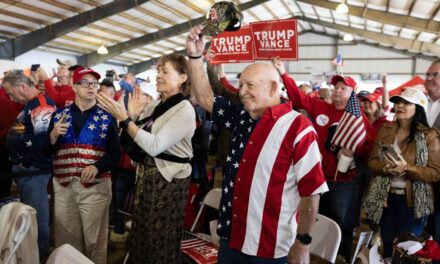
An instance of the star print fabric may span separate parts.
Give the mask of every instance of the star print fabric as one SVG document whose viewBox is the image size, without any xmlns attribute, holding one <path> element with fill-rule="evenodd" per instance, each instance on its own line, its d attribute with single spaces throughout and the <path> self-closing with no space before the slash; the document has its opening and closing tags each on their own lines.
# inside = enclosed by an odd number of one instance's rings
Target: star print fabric
<svg viewBox="0 0 440 264">
<path fill-rule="evenodd" d="M 59 137 L 56 144 L 57 148 L 54 158 L 54 176 L 61 185 L 68 185 L 71 180 L 76 180 L 80 178 L 81 171 L 87 166 L 93 164 L 98 169 L 99 173 L 93 180 L 87 184 L 83 183 L 85 187 L 95 184 L 110 176 L 108 172 L 119 161 L 119 140 L 115 120 L 110 114 L 95 106 L 88 110 L 82 111 L 73 103 L 71 106 L 57 110 L 53 117 L 50 128 L 64 116 L 66 117 L 65 121 L 68 126 L 66 135 Z"/>
<path fill-rule="evenodd" d="M 17 117 L 7 136 L 7 145 L 10 158 L 13 164 L 22 164 L 22 166 L 29 167 L 33 166 L 46 172 L 51 170 L 52 160 L 50 156 L 44 153 L 44 148 L 47 138 L 47 132 L 53 111 L 55 113 L 55 104 L 50 98 L 42 94 L 41 94 L 28 102 Z"/>
<path fill-rule="evenodd" d="M 231 132 L 231 137 L 230 146 L 227 157 L 226 163 L 223 174 L 223 187 L 219 213 L 219 222 L 217 232 L 221 238 L 229 239 L 231 229 L 232 207 L 232 201 L 235 178 L 244 149 L 249 139 L 254 128 L 258 121 L 253 120 L 247 112 L 246 112 L 241 104 L 236 104 L 232 103 L 223 97 L 217 96 L 214 100 L 214 106 L 212 115 L 213 123 L 220 127 L 228 128 Z"/>
</svg>

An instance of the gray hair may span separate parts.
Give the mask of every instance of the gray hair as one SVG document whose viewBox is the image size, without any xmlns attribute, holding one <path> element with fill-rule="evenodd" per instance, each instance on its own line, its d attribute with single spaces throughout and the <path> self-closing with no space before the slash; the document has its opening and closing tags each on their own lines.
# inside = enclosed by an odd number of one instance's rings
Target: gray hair
<svg viewBox="0 0 440 264">
<path fill-rule="evenodd" d="M 21 83 L 25 83 L 26 85 L 30 87 L 33 86 L 33 83 L 31 79 L 23 74 L 21 71 L 12 71 L 4 76 L 2 82 L 2 86 L 6 86 L 4 85 L 9 84 L 13 87 L 15 87 L 21 84 Z"/>
</svg>

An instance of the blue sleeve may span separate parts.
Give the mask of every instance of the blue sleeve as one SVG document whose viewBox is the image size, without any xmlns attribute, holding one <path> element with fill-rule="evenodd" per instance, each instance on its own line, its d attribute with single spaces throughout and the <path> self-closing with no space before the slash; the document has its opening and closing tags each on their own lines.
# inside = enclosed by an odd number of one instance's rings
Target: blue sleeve
<svg viewBox="0 0 440 264">
<path fill-rule="evenodd" d="M 212 120 L 214 124 L 218 127 L 231 129 L 231 128 L 234 124 L 234 116 L 238 116 L 239 115 L 240 105 L 235 103 L 231 103 L 230 101 L 225 98 L 220 96 L 216 96 L 215 98 L 214 96 L 214 102 L 212 114 Z"/>
</svg>

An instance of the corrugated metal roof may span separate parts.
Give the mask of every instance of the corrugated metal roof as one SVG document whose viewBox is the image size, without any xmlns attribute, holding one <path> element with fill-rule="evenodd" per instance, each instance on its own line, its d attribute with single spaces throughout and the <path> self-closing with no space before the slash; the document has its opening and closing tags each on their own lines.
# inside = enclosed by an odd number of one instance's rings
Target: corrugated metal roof
<svg viewBox="0 0 440 264">
<path fill-rule="evenodd" d="M 257 21 L 295 17 L 300 19 L 298 31 L 313 31 L 318 33 L 342 36 L 346 33 L 351 33 L 356 41 L 365 41 L 395 48 L 397 50 L 404 50 L 435 57 L 440 57 L 440 1 L 432 0 L 346 0 L 350 14 L 337 14 L 334 7 L 342 0 L 270 0 L 244 11 L 244 24 Z M 209 0 L 151 0 L 143 4 L 92 23 L 45 43 L 41 48 L 68 52 L 78 55 L 88 54 L 95 51 L 102 44 L 108 47 L 125 42 L 152 32 L 160 32 L 165 29 L 205 15 L 210 6 L 217 1 Z M 70 1 L 52 0 L 21 0 L 0 0 L 0 36 L 3 40 L 15 38 L 109 3 L 109 0 L 74 0 Z M 144 46 L 119 53 L 108 59 L 115 63 L 129 65 L 160 56 L 162 54 L 184 49 L 186 33 L 156 41 Z M 252 0 L 236 0 L 238 5 Z M 412 39 L 413 43 L 407 42 Z"/>
</svg>

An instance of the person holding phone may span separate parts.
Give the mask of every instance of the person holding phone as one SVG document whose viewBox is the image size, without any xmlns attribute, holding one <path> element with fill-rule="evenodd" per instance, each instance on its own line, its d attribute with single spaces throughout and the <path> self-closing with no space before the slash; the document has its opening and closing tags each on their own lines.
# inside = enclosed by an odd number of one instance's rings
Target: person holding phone
<svg viewBox="0 0 440 264">
<path fill-rule="evenodd" d="M 391 257 L 393 240 L 400 232 L 410 232 L 418 236 L 422 234 L 428 216 L 434 212 L 432 183 L 440 180 L 440 148 L 439 131 L 429 127 L 426 116 L 428 102 L 427 98 L 421 90 L 414 88 L 408 88 L 399 95 L 391 97 L 390 101 L 394 103 L 395 121 L 390 123 L 385 123 L 380 129 L 367 165 L 377 176 L 372 179 L 365 203 L 367 218 L 374 223 L 380 225 L 382 238 L 384 245 L 384 257 Z"/>
</svg>

